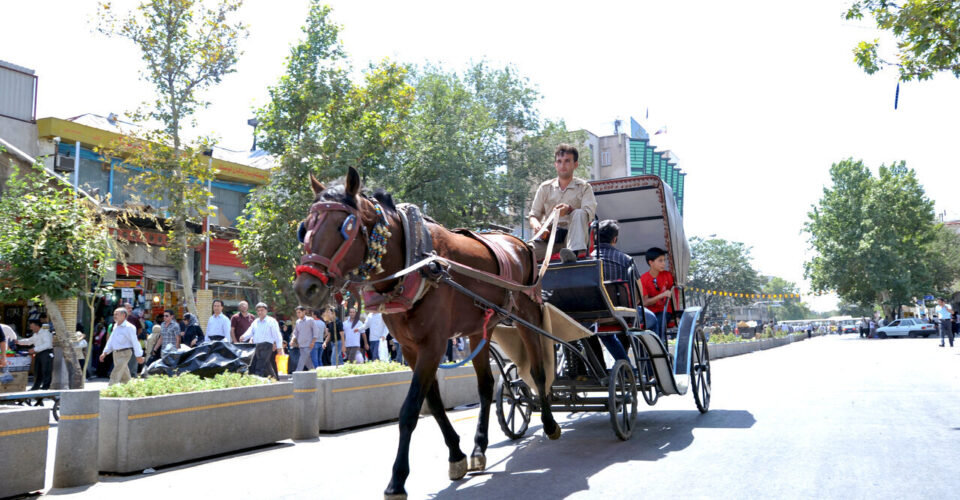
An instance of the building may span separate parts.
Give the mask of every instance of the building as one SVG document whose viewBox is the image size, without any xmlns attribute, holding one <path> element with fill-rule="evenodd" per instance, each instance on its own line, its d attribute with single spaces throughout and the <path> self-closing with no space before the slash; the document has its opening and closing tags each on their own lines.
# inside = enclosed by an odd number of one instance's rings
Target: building
<svg viewBox="0 0 960 500">
<path fill-rule="evenodd" d="M 631 135 L 618 132 L 609 136 L 597 136 L 589 132 L 586 144 L 591 151 L 593 160 L 591 175 L 592 180 L 606 179 L 651 174 L 659 176 L 665 183 L 671 186 L 681 215 L 684 208 L 684 187 L 686 174 L 680 170 L 678 157 L 671 150 L 659 150 L 643 127 L 633 121 Z"/>
<path fill-rule="evenodd" d="M 12 165 L 24 165 L 39 159 L 51 174 L 58 176 L 81 191 L 103 201 L 101 205 L 103 211 L 122 211 L 134 204 L 152 204 L 154 210 L 162 210 L 162 202 L 138 199 L 139 189 L 131 181 L 143 167 L 123 164 L 119 159 L 102 157 L 95 150 L 109 146 L 134 125 L 120 121 L 116 115 L 86 114 L 70 118 L 51 117 L 35 119 L 37 78 L 32 70 L 0 61 L 0 139 L 7 152 L 0 154 L 0 196 Z M 228 310 L 242 300 L 255 303 L 259 295 L 250 284 L 243 265 L 235 253 L 232 241 L 238 235 L 235 224 L 254 188 L 267 182 L 273 159 L 263 151 L 235 151 L 214 147 L 208 158 L 209 164 L 216 172 L 216 179 L 211 183 L 212 203 L 216 208 L 215 215 L 209 222 L 209 243 L 194 252 L 194 282 L 197 287 L 211 290 L 213 297 L 223 299 Z M 178 270 L 168 264 L 163 248 L 168 236 L 149 221 L 132 219 L 130 225 L 109 228 L 120 242 L 123 255 L 118 261 L 127 263 L 107 271 L 106 282 L 112 285 L 112 293 L 98 302 L 95 317 L 124 300 L 129 300 L 144 308 L 145 314 L 151 317 L 167 308 L 174 308 L 179 315 L 184 313 L 182 299 L 178 294 L 182 282 Z M 15 325 L 18 334 L 23 334 L 28 317 L 36 316 L 42 305 L 20 302 L 13 304 L 0 304 L 0 321 Z M 77 319 L 87 323 L 91 313 L 82 303 Z M 197 233 L 202 233 L 203 227 L 193 227 Z M 201 313 L 201 324 L 205 323 L 206 315 Z"/>
</svg>

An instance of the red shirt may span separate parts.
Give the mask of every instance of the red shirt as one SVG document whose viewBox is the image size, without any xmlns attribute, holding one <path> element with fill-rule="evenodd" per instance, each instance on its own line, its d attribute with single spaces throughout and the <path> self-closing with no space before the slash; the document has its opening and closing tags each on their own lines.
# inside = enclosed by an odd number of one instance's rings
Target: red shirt
<svg viewBox="0 0 960 500">
<path fill-rule="evenodd" d="M 655 279 L 648 271 L 641 276 L 642 295 L 646 297 L 654 297 L 667 290 L 674 285 L 674 279 L 672 275 L 669 271 L 661 271 Z M 661 299 L 654 304 L 646 307 L 650 311 L 656 313 L 662 312 L 664 308 L 668 303 L 669 299 L 665 297 Z M 668 311 L 673 312 L 674 308 L 671 304 Z"/>
<path fill-rule="evenodd" d="M 237 311 L 231 319 L 231 326 L 234 330 L 234 336 L 236 337 L 233 342 L 239 342 L 239 337 L 245 333 L 256 318 L 253 314 L 249 313 L 242 315 Z"/>
</svg>

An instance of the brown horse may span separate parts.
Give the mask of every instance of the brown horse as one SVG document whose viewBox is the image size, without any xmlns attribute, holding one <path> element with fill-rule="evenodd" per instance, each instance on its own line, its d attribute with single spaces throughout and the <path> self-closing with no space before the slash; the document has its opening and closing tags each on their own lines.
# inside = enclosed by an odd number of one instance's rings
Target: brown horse
<svg viewBox="0 0 960 500">
<path fill-rule="evenodd" d="M 326 188 L 311 176 L 311 184 L 316 197 L 311 212 L 302 226 L 305 254 L 295 282 L 295 290 L 302 305 L 317 308 L 329 303 L 337 291 L 350 289 L 355 292 L 367 282 L 379 293 L 388 293 L 398 281 L 377 282 L 404 268 L 405 246 L 401 221 L 389 193 L 377 192 L 372 198 L 361 194 L 361 182 L 356 169 L 349 168 L 344 186 Z M 459 438 L 446 415 L 436 380 L 437 369 L 445 352 L 448 340 L 456 336 L 467 336 L 476 347 L 502 317 L 494 316 L 484 333 L 485 311 L 475 305 L 474 300 L 441 282 L 405 311 L 383 315 L 391 334 L 401 343 L 403 355 L 414 371 L 410 388 L 399 414 L 400 441 L 391 479 L 385 491 L 385 498 L 406 498 L 404 485 L 409 473 L 409 445 L 424 399 L 439 426 L 449 451 L 449 476 L 451 480 L 461 479 L 467 472 L 466 456 L 459 448 Z M 428 222 L 426 226 L 431 236 L 435 252 L 442 257 L 494 275 L 498 275 L 498 260 L 485 245 L 474 239 Z M 489 413 L 494 384 L 487 345 L 473 359 L 481 405 L 474 446 L 468 470 L 482 471 L 485 467 L 485 453 L 488 443 Z M 514 314 L 535 325 L 541 324 L 541 307 L 525 294 L 516 294 L 516 300 L 508 301 L 504 289 L 451 271 L 452 280 L 495 304 L 510 303 Z M 544 432 L 552 440 L 562 433 L 547 404 L 544 366 L 537 333 L 518 325 L 524 348 L 532 362 L 531 371 L 540 399 Z M 531 283 L 536 272 L 530 254 L 531 250 L 523 241 L 508 235 L 496 237 L 509 249 L 512 276 L 523 276 Z M 380 264 L 358 279 L 356 271 L 385 245 L 386 251 Z M 391 235 L 382 246 L 374 236 L 378 221 L 384 219 Z"/>
</svg>

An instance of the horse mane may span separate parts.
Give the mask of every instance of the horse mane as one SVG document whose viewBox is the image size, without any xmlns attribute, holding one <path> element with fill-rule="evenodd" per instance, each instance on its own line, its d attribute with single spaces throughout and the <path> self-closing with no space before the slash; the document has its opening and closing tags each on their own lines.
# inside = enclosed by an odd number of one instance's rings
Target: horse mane
<svg viewBox="0 0 960 500">
<path fill-rule="evenodd" d="M 347 195 L 343 185 L 337 185 L 326 189 L 316 196 L 315 202 L 321 201 L 338 202 L 346 205 L 355 209 L 359 209 L 354 198 Z M 395 212 L 396 208 L 392 195 L 381 188 L 377 188 L 371 196 L 368 191 L 360 193 L 365 199 L 379 203 L 386 211 Z"/>
</svg>

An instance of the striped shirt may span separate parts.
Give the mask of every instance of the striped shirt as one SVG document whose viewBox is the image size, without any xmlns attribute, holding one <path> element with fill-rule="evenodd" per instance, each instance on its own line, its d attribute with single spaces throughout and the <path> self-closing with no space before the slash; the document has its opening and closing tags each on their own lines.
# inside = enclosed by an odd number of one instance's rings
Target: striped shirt
<svg viewBox="0 0 960 500">
<path fill-rule="evenodd" d="M 604 280 L 634 282 L 638 279 L 638 274 L 636 269 L 634 260 L 626 254 L 608 243 L 599 243 L 599 255 L 603 262 L 603 275 Z M 596 258 L 597 251 L 595 250 L 592 256 Z"/>
<path fill-rule="evenodd" d="M 179 343 L 177 336 L 181 334 L 181 330 L 179 324 L 174 321 L 164 322 L 161 325 L 161 337 L 162 341 L 161 345 L 161 349 L 170 344 L 174 345 L 175 348 L 179 348 Z"/>
</svg>

